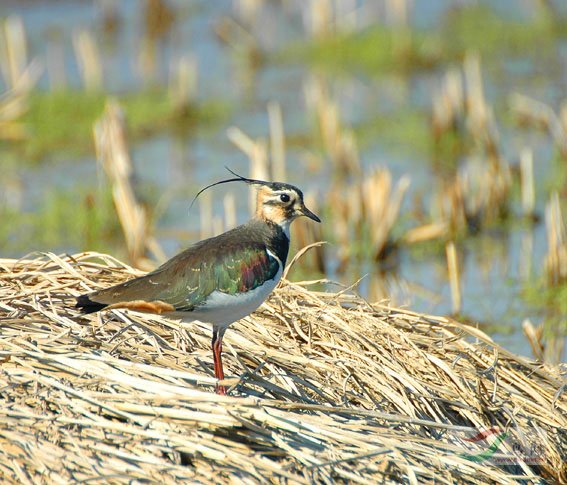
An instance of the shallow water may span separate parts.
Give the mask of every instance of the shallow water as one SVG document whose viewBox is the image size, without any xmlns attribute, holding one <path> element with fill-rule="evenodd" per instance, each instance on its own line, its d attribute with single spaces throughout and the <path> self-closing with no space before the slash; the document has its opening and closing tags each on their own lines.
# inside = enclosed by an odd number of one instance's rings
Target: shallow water
<svg viewBox="0 0 567 485">
<path fill-rule="evenodd" d="M 179 16 L 170 31 L 156 42 L 156 68 L 153 83 L 166 83 L 170 62 L 182 55 L 193 55 L 199 67 L 198 99 L 222 99 L 231 105 L 231 116 L 214 129 L 176 135 L 161 133 L 130 145 L 139 184 L 164 203 L 165 210 L 156 223 L 159 240 L 168 256 L 198 237 L 199 208 L 189 209 L 189 202 L 199 187 L 225 176 L 224 165 L 246 174 L 249 161 L 229 142 L 225 129 L 234 125 L 253 137 L 268 137 L 266 103 L 277 100 L 282 106 L 286 135 L 303 134 L 312 127 L 303 96 L 305 79 L 313 74 L 313 68 L 305 63 L 268 62 L 253 70 L 246 68 L 240 55 L 220 43 L 213 30 L 224 16 L 233 15 L 231 1 L 216 2 L 171 2 Z M 463 307 L 461 314 L 482 325 L 509 349 L 529 356 L 532 352 L 520 328 L 524 318 L 540 324 L 545 312 L 524 302 L 521 290 L 540 277 L 546 248 L 545 225 L 541 223 L 535 225 L 513 224 L 506 228 L 493 228 L 457 244 L 462 272 Z M 67 1 L 23 2 L 7 1 L 0 6 L 0 16 L 18 14 L 27 26 L 31 55 L 44 55 L 50 32 L 58 31 L 65 49 L 66 78 L 69 86 L 80 87 L 80 79 L 71 44 L 73 30 L 86 27 L 97 34 L 104 60 L 105 89 L 112 94 L 138 90 L 149 82 L 140 75 L 136 60 L 144 30 L 143 10 L 137 1 L 118 2 L 120 26 L 114 34 L 102 35 L 100 3 Z M 379 271 L 367 263 L 343 276 L 332 271 L 329 276 L 348 284 L 365 274 L 358 291 L 371 298 L 385 290 L 395 304 L 407 305 L 417 311 L 439 314 L 451 313 L 451 300 L 444 251 L 401 250 L 394 270 Z M 395 123 L 397 109 L 428 110 L 432 90 L 439 82 L 447 66 L 407 75 L 389 74 L 373 77 L 356 72 L 320 73 L 335 94 L 345 123 L 356 125 L 383 113 L 390 113 Z M 567 42 L 558 36 L 554 50 L 537 57 L 519 55 L 482 66 L 487 99 L 505 116 L 508 95 L 516 91 L 557 106 L 565 94 Z M 100 185 L 94 155 L 77 157 L 51 152 L 48 162 L 37 164 L 18 163 L 11 173 L 22 185 L 21 211 L 36 211 L 47 193 Z M 391 140 L 386 133 L 370 137 L 360 148 L 363 167 L 388 166 L 396 179 L 408 173 L 413 181 L 403 209 L 409 211 L 415 194 L 426 194 L 439 174 L 433 169 L 429 154 Z M 534 149 L 538 211 L 542 213 L 547 196 L 553 149 L 546 135 L 499 123 L 504 155 L 513 161 L 526 144 Z M 301 20 L 269 2 L 262 8 L 255 33 L 268 51 L 273 51 L 297 38 L 302 31 Z M 331 167 L 314 170 L 306 163 L 307 149 L 293 144 L 287 151 L 288 181 L 323 195 L 330 184 Z M 433 2 L 414 2 L 414 24 L 432 29 L 453 3 L 441 0 Z M 28 242 L 1 252 L 5 256 L 20 256 L 32 250 L 73 251 L 84 249 L 70 245 L 64 238 L 50 247 L 40 247 Z M 492 2 L 498 10 L 523 18 L 531 12 L 529 2 L 500 1 Z M 248 197 L 244 188 L 230 187 L 237 197 L 239 222 L 246 220 Z M 221 214 L 223 189 L 214 191 L 216 213 Z M 45 75 L 38 85 L 45 90 L 50 85 Z M 333 247 L 329 251 L 332 265 Z"/>
</svg>

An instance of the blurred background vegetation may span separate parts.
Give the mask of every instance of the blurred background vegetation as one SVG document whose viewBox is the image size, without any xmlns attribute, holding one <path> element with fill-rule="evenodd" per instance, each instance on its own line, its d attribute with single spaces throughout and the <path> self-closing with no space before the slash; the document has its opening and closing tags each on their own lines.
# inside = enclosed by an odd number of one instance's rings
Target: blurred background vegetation
<svg viewBox="0 0 567 485">
<path fill-rule="evenodd" d="M 75 252 L 85 250 L 105 251 L 148 269 L 196 240 L 222 231 L 249 218 L 250 198 L 245 187 L 224 187 L 207 192 L 190 212 L 189 202 L 200 187 L 227 176 L 224 165 L 245 175 L 289 181 L 305 190 L 309 206 L 325 220 L 320 228 L 298 222 L 293 229 L 294 249 L 325 239 L 329 244 L 312 249 L 292 270 L 291 279 L 322 279 L 321 286 L 358 283 L 355 290 L 371 301 L 386 300 L 424 312 L 454 315 L 483 327 L 510 349 L 554 362 L 563 360 L 567 325 L 567 238 L 565 228 L 567 181 L 567 7 L 564 2 L 548 0 L 449 1 L 373 0 L 227 0 L 218 2 L 170 0 L 123 1 L 5 0 L 0 6 L 0 256 L 17 258 L 34 251 Z"/>
</svg>

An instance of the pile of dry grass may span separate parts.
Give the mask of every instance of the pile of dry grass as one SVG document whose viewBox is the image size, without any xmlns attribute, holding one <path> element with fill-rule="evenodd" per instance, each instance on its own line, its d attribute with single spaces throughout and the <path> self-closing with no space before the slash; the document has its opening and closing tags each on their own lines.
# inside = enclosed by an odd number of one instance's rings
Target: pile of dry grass
<svg viewBox="0 0 567 485">
<path fill-rule="evenodd" d="M 292 483 L 346 481 L 365 483 L 380 481 L 502 483 L 541 477 L 565 483 L 567 478 L 565 450 L 567 425 L 565 377 L 560 370 L 510 354 L 479 331 L 451 320 L 368 303 L 346 293 L 331 294 L 308 291 L 305 284 L 283 283 L 259 312 L 231 327 L 225 338 L 225 364 L 233 387 L 229 396 L 214 395 L 209 330 L 199 324 L 180 324 L 163 317 L 113 312 L 81 317 L 72 306 L 72 296 L 128 278 L 137 272 L 110 257 L 89 253 L 66 258 L 50 254 L 22 261 L 0 260 L 0 475 L 7 481 L 26 483 L 83 481 L 115 483 L 144 480 L 170 482 L 188 479 L 209 482 L 247 481 Z M 467 455 L 487 450 L 486 440 L 473 445 L 462 440 L 480 430 L 496 426 L 509 433 L 489 461 Z M 496 463 L 495 458 L 511 458 L 508 464 Z M 519 454 L 528 449 L 533 453 L 524 460 Z"/>
</svg>

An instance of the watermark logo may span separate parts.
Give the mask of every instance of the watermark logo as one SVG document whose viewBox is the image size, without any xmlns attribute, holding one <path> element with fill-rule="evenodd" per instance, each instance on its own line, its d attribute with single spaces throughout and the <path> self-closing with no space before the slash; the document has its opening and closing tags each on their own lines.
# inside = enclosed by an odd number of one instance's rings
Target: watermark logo
<svg viewBox="0 0 567 485">
<path fill-rule="evenodd" d="M 544 460 L 544 448 L 541 442 L 542 437 L 541 432 L 522 433 L 523 437 L 522 442 L 511 433 L 502 430 L 498 427 L 492 427 L 487 429 L 479 430 L 472 429 L 470 434 L 462 439 L 467 445 L 467 451 L 459 454 L 463 458 L 476 463 L 489 462 L 496 464 L 512 464 L 522 462 L 528 464 L 541 464 Z"/>
<path fill-rule="evenodd" d="M 465 442 L 476 443 L 484 443 L 488 444 L 488 437 L 495 436 L 494 441 L 485 450 L 475 454 L 471 453 L 463 453 L 460 455 L 470 461 L 478 463 L 488 460 L 495 454 L 502 443 L 507 437 L 508 433 L 502 431 L 497 427 L 493 427 L 486 430 L 481 431 L 474 436 L 469 438 L 463 438 Z"/>
</svg>

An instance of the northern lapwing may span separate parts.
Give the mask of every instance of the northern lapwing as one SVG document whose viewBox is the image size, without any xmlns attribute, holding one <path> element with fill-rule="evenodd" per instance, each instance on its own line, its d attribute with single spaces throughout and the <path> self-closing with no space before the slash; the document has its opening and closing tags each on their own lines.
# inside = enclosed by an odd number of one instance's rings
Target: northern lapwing
<svg viewBox="0 0 567 485">
<path fill-rule="evenodd" d="M 225 379 L 221 357 L 223 335 L 229 325 L 248 315 L 260 306 L 279 282 L 285 266 L 290 244 L 290 223 L 302 215 L 318 222 L 322 221 L 304 205 L 303 192 L 291 184 L 245 178 L 232 172 L 236 177 L 217 182 L 202 189 L 195 198 L 203 191 L 213 186 L 236 181 L 244 182 L 257 189 L 256 215 L 244 224 L 217 236 L 197 242 L 150 273 L 109 288 L 78 296 L 76 306 L 84 313 L 91 313 L 106 309 L 124 309 L 161 314 L 188 321 L 199 321 L 212 325 L 212 345 L 215 377 L 219 380 Z M 225 386 L 217 384 L 216 391 L 220 394 L 226 394 Z"/>
</svg>

